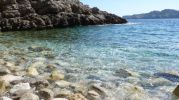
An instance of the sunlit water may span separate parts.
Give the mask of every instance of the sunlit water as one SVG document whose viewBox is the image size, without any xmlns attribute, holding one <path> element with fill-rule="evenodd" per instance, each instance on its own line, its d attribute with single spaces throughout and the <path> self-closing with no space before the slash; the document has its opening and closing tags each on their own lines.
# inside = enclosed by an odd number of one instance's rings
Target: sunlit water
<svg viewBox="0 0 179 100">
<path fill-rule="evenodd" d="M 27 49 L 30 45 L 39 45 L 44 47 L 51 48 L 57 55 L 56 59 L 58 59 L 61 66 L 67 73 L 71 73 L 74 75 L 76 75 L 78 80 L 84 80 L 90 78 L 89 76 L 93 76 L 100 77 L 102 80 L 109 81 L 114 78 L 114 74 L 116 70 L 123 69 L 128 69 L 136 72 L 140 74 L 147 74 L 152 75 L 153 73 L 171 70 L 179 70 L 179 19 L 162 19 L 155 20 L 129 20 L 129 24 L 117 25 L 110 25 L 88 26 L 75 27 L 62 29 L 57 29 L 38 31 L 29 31 L 11 32 L 7 32 L 0 35 L 0 50 L 7 50 L 17 48 Z"/>
</svg>

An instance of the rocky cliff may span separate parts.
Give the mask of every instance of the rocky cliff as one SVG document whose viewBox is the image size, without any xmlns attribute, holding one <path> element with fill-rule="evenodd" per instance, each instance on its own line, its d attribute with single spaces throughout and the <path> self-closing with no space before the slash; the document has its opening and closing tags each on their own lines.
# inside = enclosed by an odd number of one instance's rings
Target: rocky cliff
<svg viewBox="0 0 179 100">
<path fill-rule="evenodd" d="M 1 31 L 18 30 L 35 29 L 39 29 L 57 27 L 64 27 L 78 25 L 86 25 L 107 24 L 117 24 L 126 23 L 127 21 L 113 14 L 108 13 L 104 11 L 100 11 L 98 8 L 94 7 L 95 8 L 91 8 L 88 6 L 83 4 L 78 0 L 0 0 L 0 27 Z"/>
</svg>

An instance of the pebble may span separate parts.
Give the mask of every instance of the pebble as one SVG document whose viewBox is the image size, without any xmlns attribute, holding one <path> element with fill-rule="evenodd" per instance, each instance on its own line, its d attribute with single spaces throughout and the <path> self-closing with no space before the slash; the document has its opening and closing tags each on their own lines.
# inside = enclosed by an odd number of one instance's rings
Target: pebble
<svg viewBox="0 0 179 100">
<path fill-rule="evenodd" d="M 20 76 L 16 76 L 8 74 L 7 75 L 1 76 L 0 75 L 0 80 L 3 80 L 7 82 L 11 82 L 19 80 L 22 80 L 24 78 Z"/>
<path fill-rule="evenodd" d="M 119 91 L 121 91 L 125 94 L 123 98 L 125 98 L 125 100 L 140 100 L 149 99 L 149 97 L 147 93 L 146 93 L 142 87 L 135 85 L 127 83 L 125 84 L 121 84 L 122 89 Z"/>
<path fill-rule="evenodd" d="M 70 95 L 68 98 L 68 100 L 87 100 L 83 95 L 79 93 L 77 93 Z"/>
<path fill-rule="evenodd" d="M 54 90 L 53 88 L 54 94 L 55 92 L 54 97 L 59 98 L 66 98 L 71 94 L 73 93 L 69 90 L 63 89 L 64 90 L 57 88 L 55 88 Z"/>
<path fill-rule="evenodd" d="M 32 93 L 26 93 L 23 95 L 22 96 L 20 99 L 21 100 L 39 100 L 39 97 L 36 95 Z"/>
<path fill-rule="evenodd" d="M 0 74 L 0 76 L 7 75 L 5 74 L 10 74 L 12 72 L 7 68 L 1 67 Z"/>
<path fill-rule="evenodd" d="M 52 71 L 51 75 L 51 79 L 54 80 L 63 80 L 65 76 L 64 77 L 64 73 L 63 75 L 60 71 L 57 70 L 53 70 L 55 71 Z"/>
<path fill-rule="evenodd" d="M 0 100 L 13 100 L 13 99 L 6 97 L 1 97 Z"/>
<path fill-rule="evenodd" d="M 48 48 L 37 46 L 31 46 L 27 48 L 29 49 L 28 50 L 35 52 L 50 51 L 50 49 Z"/>
<path fill-rule="evenodd" d="M 14 87 L 10 89 L 10 93 L 12 94 L 20 90 L 30 90 L 31 88 L 29 83 L 19 83 L 19 84 L 12 86 Z"/>
<path fill-rule="evenodd" d="M 39 75 L 39 74 L 36 68 L 34 67 L 29 67 L 27 70 L 27 75 L 31 76 L 35 76 Z"/>
<path fill-rule="evenodd" d="M 45 65 L 43 61 L 40 61 L 32 63 L 29 67 L 32 68 L 44 68 Z"/>
<path fill-rule="evenodd" d="M 0 92 L 1 96 L 6 90 L 6 87 L 10 85 L 9 84 L 8 82 L 2 80 L 1 82 L 0 80 Z"/>
<path fill-rule="evenodd" d="M 60 87 L 66 88 L 64 87 L 69 87 L 71 83 L 63 80 L 58 81 L 54 82 Z"/>
<path fill-rule="evenodd" d="M 122 78 L 126 78 L 132 76 L 132 75 L 128 70 L 122 69 L 120 69 L 115 72 L 115 76 L 121 77 Z"/>
<path fill-rule="evenodd" d="M 53 98 L 55 99 L 51 99 L 54 100 L 69 100 L 65 98 Z"/>
<path fill-rule="evenodd" d="M 92 90 L 90 91 L 88 91 L 87 96 L 88 99 L 91 100 L 100 100 L 100 96 L 96 91 Z"/>
<path fill-rule="evenodd" d="M 93 84 L 91 87 L 91 90 L 93 90 L 100 94 L 100 95 L 105 96 L 107 95 L 107 93 L 106 89 L 102 87 L 97 84 Z"/>
<path fill-rule="evenodd" d="M 49 99 L 52 99 L 54 96 L 54 94 L 52 90 L 45 88 L 41 90 L 40 89 L 39 94 L 42 99 L 47 99 L 45 100 Z"/>
</svg>

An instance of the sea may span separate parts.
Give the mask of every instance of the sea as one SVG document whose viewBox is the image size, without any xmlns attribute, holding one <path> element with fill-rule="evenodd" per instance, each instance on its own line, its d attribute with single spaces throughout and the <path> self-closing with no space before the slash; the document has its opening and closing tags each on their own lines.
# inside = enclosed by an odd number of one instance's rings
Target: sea
<svg viewBox="0 0 179 100">
<path fill-rule="evenodd" d="M 155 96 L 160 99 L 169 100 L 172 90 L 177 86 L 178 82 L 173 82 L 162 77 L 157 77 L 153 74 L 158 73 L 168 73 L 172 74 L 179 75 L 179 19 L 129 19 L 127 24 L 114 24 L 81 26 L 77 26 L 66 28 L 59 28 L 44 30 L 13 31 L 9 32 L 4 32 L 0 34 L 0 52 L 5 51 L 18 49 L 22 52 L 27 50 L 31 46 L 39 46 L 51 49 L 54 53 L 56 62 L 59 64 L 59 68 L 65 71 L 67 75 L 74 76 L 68 79 L 73 82 L 87 80 L 103 82 L 110 82 L 119 85 L 123 83 L 129 84 L 134 84 L 141 87 L 151 96 Z M 138 79 L 130 79 L 121 77 L 116 74 L 117 71 L 121 70 L 121 69 L 130 71 L 130 72 L 135 74 Z M 33 54 L 32 59 L 41 56 L 38 54 Z M 114 93 L 118 94 L 119 92 Z"/>
</svg>

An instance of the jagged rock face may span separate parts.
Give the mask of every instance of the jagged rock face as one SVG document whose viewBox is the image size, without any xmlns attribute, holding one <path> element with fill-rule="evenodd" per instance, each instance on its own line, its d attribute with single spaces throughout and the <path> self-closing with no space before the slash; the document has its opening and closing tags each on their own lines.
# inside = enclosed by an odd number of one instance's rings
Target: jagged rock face
<svg viewBox="0 0 179 100">
<path fill-rule="evenodd" d="M 86 25 L 107 24 L 115 24 L 126 23 L 127 21 L 115 15 L 107 13 L 108 12 L 101 11 L 97 8 L 90 8 L 86 5 L 82 4 L 79 0 L 0 0 L 0 29 L 3 31 L 16 30 L 35 29 L 39 29 L 57 27 L 64 27 L 78 25 Z"/>
</svg>

